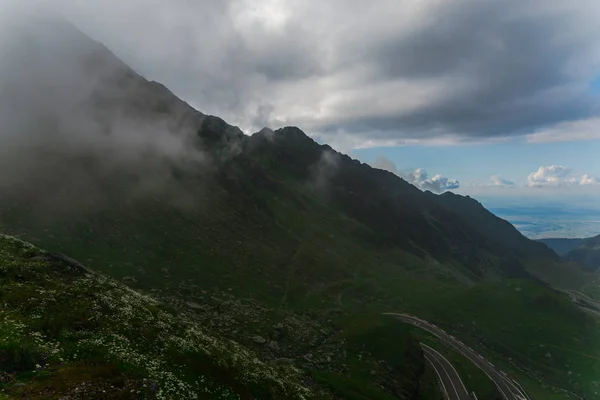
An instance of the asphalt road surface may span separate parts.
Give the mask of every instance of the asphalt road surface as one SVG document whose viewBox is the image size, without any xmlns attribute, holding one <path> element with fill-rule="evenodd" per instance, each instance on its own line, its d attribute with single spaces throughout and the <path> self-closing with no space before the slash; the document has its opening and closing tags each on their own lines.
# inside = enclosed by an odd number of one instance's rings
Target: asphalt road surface
<svg viewBox="0 0 600 400">
<path fill-rule="evenodd" d="M 505 400 L 530 400 L 518 383 L 514 381 L 484 358 L 473 350 L 468 347 L 459 340 L 438 327 L 426 321 L 410 315 L 397 313 L 386 313 L 384 314 L 393 316 L 405 322 L 411 324 L 431 333 L 462 354 L 469 359 L 483 371 L 496 385 L 499 391 Z"/>
<path fill-rule="evenodd" d="M 421 342 L 421 346 L 425 355 L 426 360 L 431 364 L 435 371 L 441 384 L 446 400 L 472 400 L 458 373 L 449 361 L 442 355 L 434 349 Z"/>
</svg>

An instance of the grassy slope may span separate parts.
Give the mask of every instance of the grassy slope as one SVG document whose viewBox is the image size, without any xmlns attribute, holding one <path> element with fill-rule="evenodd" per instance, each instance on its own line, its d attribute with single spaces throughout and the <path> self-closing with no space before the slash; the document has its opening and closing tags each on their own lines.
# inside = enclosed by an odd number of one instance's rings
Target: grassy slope
<svg viewBox="0 0 600 400">
<path fill-rule="evenodd" d="M 528 375 L 534 380 L 544 380 L 545 384 L 567 389 L 594 398 L 598 389 L 597 377 L 600 373 L 600 320 L 576 308 L 567 297 L 525 280 L 515 280 L 483 284 L 452 296 L 447 301 L 452 307 L 438 311 L 438 320 L 477 348 L 484 349 L 486 353 L 500 365 L 504 365 L 517 376 Z M 464 321 L 458 325 L 455 321 Z"/>
<path fill-rule="evenodd" d="M 299 371 L 289 366 L 276 366 L 261 362 L 255 354 L 233 342 L 207 334 L 198 324 L 165 311 L 156 301 L 141 295 L 114 281 L 73 267 L 68 264 L 27 258 L 44 255 L 39 249 L 10 237 L 0 236 L 0 299 L 3 304 L 0 320 L 0 387 L 7 398 L 51 399 L 60 398 L 106 398 L 135 399 L 146 391 L 146 398 L 183 399 L 187 398 L 226 399 L 250 398 L 297 399 L 310 395 L 310 391 L 301 384 Z"/>
<path fill-rule="evenodd" d="M 353 268 L 358 269 L 365 256 L 364 251 L 347 244 L 343 258 L 333 252 L 318 262 L 328 261 L 331 267 L 328 275 L 309 270 L 309 260 L 332 240 L 326 222 L 307 225 L 311 229 L 293 234 L 302 237 L 301 246 L 289 239 L 296 248 L 286 247 L 286 232 L 276 231 L 277 238 L 256 238 L 254 244 L 250 235 L 244 239 L 244 244 L 254 250 L 250 253 L 235 252 L 228 247 L 232 241 L 237 247 L 237 241 L 228 239 L 222 243 L 202 245 L 203 241 L 226 234 L 212 230 L 195 235 L 196 225 L 186 224 L 181 214 L 153 211 L 157 217 L 145 224 L 146 216 L 137 207 L 115 218 L 119 223 L 104 217 L 102 225 L 90 219 L 84 224 L 73 226 L 53 224 L 34 230 L 45 234 L 33 239 L 77 257 L 97 269 L 117 277 L 134 276 L 139 281 L 134 286 L 148 290 L 156 288 L 161 295 L 176 297 L 167 299 L 174 305 L 180 298 L 205 305 L 210 295 L 203 295 L 200 289 L 214 295 L 217 288 L 229 288 L 228 294 L 258 299 L 260 305 L 268 304 L 272 309 L 317 310 L 318 320 L 326 327 L 342 313 L 356 309 L 358 302 L 361 306 L 367 297 L 376 295 L 374 287 L 378 279 L 357 273 L 355 278 Z M 218 327 L 220 333 L 242 342 L 247 341 L 247 332 L 256 332 L 266 336 L 270 326 L 282 319 L 274 310 L 253 319 L 250 313 L 241 316 L 238 325 L 246 326 L 234 334 L 229 327 Z M 355 363 L 348 369 L 340 370 L 337 366 L 348 361 L 333 357 L 332 361 L 322 368 L 328 368 L 332 377 L 342 374 L 352 377 L 353 383 L 363 380 L 365 367 Z M 308 337 L 295 340 L 279 340 L 279 345 L 283 347 L 289 342 L 298 342 L 279 356 L 294 357 L 303 356 L 296 347 L 313 339 Z M 87 230 L 87 224 L 94 227 L 93 240 Z M 335 239 L 338 250 L 343 239 L 337 234 Z M 354 268 L 345 263 L 346 257 L 352 257 Z M 387 379 L 390 383 L 403 376 L 398 374 L 397 378 Z M 179 226 L 173 238 L 173 225 Z M 252 229 L 238 224 L 237 229 Z M 164 275 L 162 268 L 168 268 L 168 276 Z M 209 324 L 212 312 L 205 316 Z M 362 364 L 371 364 L 366 356 Z M 322 284 L 307 285 L 320 280 Z M 101 226 L 106 226 L 105 231 L 98 231 Z M 263 247 L 262 240 L 271 245 Z M 223 217 L 211 214 L 212 219 Z M 378 305 L 378 311 L 387 308 Z M 368 374 L 368 382 L 374 378 Z M 197 216 L 198 220 L 209 217 Z M 290 220 L 283 223 L 293 225 Z M 234 268 L 240 264 L 245 268 Z"/>
<path fill-rule="evenodd" d="M 595 237 L 587 239 L 563 256 L 566 259 L 576 261 L 593 271 L 598 271 L 600 268 L 600 235 Z"/>
<path fill-rule="evenodd" d="M 97 229 L 103 225 L 87 221 L 97 230 L 92 237 L 85 235 L 85 229 L 61 225 L 58 231 L 46 231 L 35 240 L 79 257 L 94 267 L 117 277 L 134 276 L 140 281 L 135 286 L 147 289 L 158 288 L 163 294 L 201 303 L 207 302 L 198 289 L 210 292 L 216 287 L 232 289 L 230 293 L 252 297 L 274 309 L 281 306 L 297 313 L 308 312 L 325 326 L 335 329 L 343 325 L 345 316 L 358 313 L 388 311 L 407 311 L 444 325 L 474 345 L 481 343 L 481 353 L 514 359 L 506 369 L 522 376 L 521 370 L 530 370 L 532 391 L 553 395 L 554 390 L 542 388 L 555 386 L 590 394 L 595 390 L 591 373 L 598 373 L 598 324 L 590 317 L 584 316 L 562 296 L 531 282 L 523 281 L 500 281 L 473 286 L 460 284 L 452 270 L 398 251 L 375 253 L 356 245 L 352 233 L 342 236 L 332 225 L 345 223 L 350 233 L 361 228 L 353 222 L 342 220 L 334 215 L 320 216 L 312 210 L 297 216 L 287 216 L 286 225 L 291 227 L 289 231 L 278 230 L 265 219 L 262 233 L 250 254 L 232 251 L 231 242 L 237 245 L 236 234 L 225 230 L 240 224 L 202 234 L 202 222 L 186 225 L 177 213 L 161 212 L 144 226 L 145 214 L 139 215 L 132 211 L 123 213 L 121 220 L 98 235 Z M 360 382 L 363 366 L 354 371 L 338 370 L 335 366 L 346 361 L 334 360 L 331 373 L 349 375 Z M 229 330 L 220 330 L 220 334 L 244 341 Z M 213 240 L 224 236 L 223 242 L 203 244 L 203 240 Z M 305 223 L 294 225 L 292 218 L 303 219 Z M 160 269 L 163 265 L 170 270 L 166 277 Z M 327 270 L 312 270 L 319 265 L 327 265 Z M 253 239 L 248 234 L 242 243 Z M 545 357 L 549 351 L 553 358 Z"/>
<path fill-rule="evenodd" d="M 475 392 L 478 398 L 494 400 L 501 400 L 502 398 L 493 381 L 487 377 L 485 373 L 482 371 L 467 358 L 432 335 L 427 332 L 417 329 L 411 328 L 419 341 L 427 344 L 435 349 L 449 360 L 458 372 L 466 387 L 469 392 Z"/>
<path fill-rule="evenodd" d="M 544 244 L 556 252 L 558 255 L 563 256 L 586 240 L 586 238 L 576 238 L 572 239 L 562 238 L 549 238 L 545 239 L 537 239 L 536 241 Z"/>
</svg>

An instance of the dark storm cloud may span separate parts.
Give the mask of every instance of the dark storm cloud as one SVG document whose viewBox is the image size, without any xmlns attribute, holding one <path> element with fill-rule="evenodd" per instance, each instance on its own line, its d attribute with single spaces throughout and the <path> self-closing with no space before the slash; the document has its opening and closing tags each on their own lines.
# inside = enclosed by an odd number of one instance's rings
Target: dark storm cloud
<svg viewBox="0 0 600 400">
<path fill-rule="evenodd" d="M 593 35 L 572 35 L 577 23 L 574 17 L 578 12 L 545 13 L 543 4 L 539 13 L 523 11 L 522 2 L 458 1 L 431 10 L 430 16 L 408 34 L 383 41 L 364 53 L 362 60 L 370 60 L 378 72 L 373 78 L 384 81 L 398 79 L 421 80 L 441 80 L 447 87 L 428 103 L 410 111 L 348 119 L 331 124 L 327 129 L 363 132 L 372 132 L 382 138 L 436 136 L 440 131 L 461 136 L 488 136 L 522 134 L 539 127 L 567 120 L 575 120 L 590 116 L 597 100 L 587 89 L 586 85 L 598 65 L 596 54 L 598 42 Z M 573 63 L 589 63 L 588 74 L 578 75 L 574 73 Z M 582 6 L 577 11 L 585 12 L 587 2 L 576 2 Z"/>
</svg>

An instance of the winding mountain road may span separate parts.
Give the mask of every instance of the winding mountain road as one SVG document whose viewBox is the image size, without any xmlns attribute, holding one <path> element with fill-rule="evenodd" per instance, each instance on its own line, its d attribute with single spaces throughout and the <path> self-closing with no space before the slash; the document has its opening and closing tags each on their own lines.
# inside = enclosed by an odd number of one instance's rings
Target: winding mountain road
<svg viewBox="0 0 600 400">
<path fill-rule="evenodd" d="M 450 400 L 472 400 L 458 373 L 449 361 L 442 355 L 434 349 L 421 342 L 421 346 L 425 355 L 425 359 L 429 362 L 435 371 L 441 384 L 444 394 L 445 399 Z"/>
<path fill-rule="evenodd" d="M 411 315 L 399 313 L 385 313 L 385 315 L 393 316 L 405 322 L 420 328 L 432 334 L 473 362 L 477 366 L 495 383 L 500 393 L 505 400 L 531 400 L 519 384 L 513 380 L 480 355 L 457 339 L 440 328 L 428 322 Z"/>
</svg>

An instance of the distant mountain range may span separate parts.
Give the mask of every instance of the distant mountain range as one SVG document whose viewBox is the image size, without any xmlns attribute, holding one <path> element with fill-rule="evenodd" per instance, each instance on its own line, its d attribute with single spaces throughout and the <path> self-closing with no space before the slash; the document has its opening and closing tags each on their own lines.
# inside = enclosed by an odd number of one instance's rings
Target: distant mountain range
<svg viewBox="0 0 600 400">
<path fill-rule="evenodd" d="M 544 244 L 554 251 L 560 256 L 564 256 L 572 250 L 576 248 L 586 241 L 591 238 L 547 238 L 545 239 L 536 239 L 536 241 Z"/>
<path fill-rule="evenodd" d="M 600 235 L 591 238 L 573 239 L 563 239 L 559 238 L 545 239 L 539 239 L 537 241 L 546 245 L 566 260 L 578 262 L 579 264 L 583 265 L 592 270 L 596 270 L 600 269 Z"/>
<path fill-rule="evenodd" d="M 160 84 L 144 79 L 100 45 L 66 24 L 41 22 L 15 49 L 15 65 L 1 82 L 6 125 L 0 163 L 0 229 L 54 252 L 64 253 L 104 276 L 89 278 L 21 242 L 6 238 L 0 241 L 0 254 L 11 273 L 0 271 L 3 287 L 9 287 L 10 312 L 31 330 L 43 329 L 53 341 L 65 346 L 70 358 L 47 356 L 48 376 L 57 380 L 64 369 L 102 360 L 108 371 L 128 371 L 119 381 L 139 387 L 146 379 L 172 398 L 205 398 L 217 386 L 225 398 L 296 399 L 437 399 L 441 393 L 418 345 L 423 335 L 380 315 L 389 311 L 410 313 L 432 321 L 496 361 L 543 399 L 560 393 L 572 399 L 593 393 L 600 366 L 588 347 L 599 339 L 596 321 L 557 289 L 583 290 L 598 277 L 561 257 L 542 243 L 529 240 L 506 221 L 489 212 L 477 200 L 448 192 L 440 195 L 422 191 L 392 173 L 370 167 L 313 140 L 298 128 L 264 129 L 250 136 L 219 118 L 196 111 Z M 484 399 L 499 396 L 484 374 L 466 363 L 467 384 Z M 34 360 L 4 373 L 21 376 L 26 389 L 9 388 L 17 396 L 38 389 L 38 382 L 28 374 L 43 352 L 38 349 Z M 67 380 L 55 386 L 55 397 L 66 396 L 76 387 Z M 105 338 L 116 331 L 128 345 L 122 348 Z M 13 356 L 12 348 L 0 346 L 0 362 Z M 52 305 L 52 298 L 66 299 L 73 309 Z M 37 299 L 31 306 L 17 307 L 16 300 Z M 75 350 L 74 343 L 86 343 L 84 355 Z M 136 346 L 136 328 L 143 340 Z M 122 285 L 144 293 L 143 298 Z M 175 339 L 164 339 L 172 331 Z"/>
</svg>

